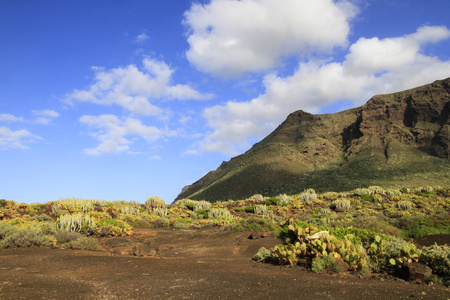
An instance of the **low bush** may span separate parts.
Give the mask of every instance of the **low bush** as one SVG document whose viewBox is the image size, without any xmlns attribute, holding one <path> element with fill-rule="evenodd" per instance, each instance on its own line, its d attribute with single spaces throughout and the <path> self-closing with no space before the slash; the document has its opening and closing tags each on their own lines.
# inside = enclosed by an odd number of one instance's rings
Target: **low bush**
<svg viewBox="0 0 450 300">
<path fill-rule="evenodd" d="M 26 227 L 22 227 L 17 229 L 13 231 L 9 231 L 9 234 L 4 237 L 0 242 L 0 249 L 13 248 L 38 247 L 47 247 L 52 246 L 53 242 L 53 238 L 44 234 L 39 228 L 35 229 L 30 228 Z"/>
<path fill-rule="evenodd" d="M 68 249 L 78 250 L 93 251 L 99 251 L 102 249 L 101 248 L 95 239 L 90 238 L 86 237 L 82 237 L 74 241 L 73 241 L 66 243 L 64 247 Z"/>
<path fill-rule="evenodd" d="M 343 199 L 340 199 L 333 201 L 330 206 L 331 208 L 337 212 L 343 212 L 349 209 L 351 205 L 349 200 Z"/>
<path fill-rule="evenodd" d="M 314 189 L 307 189 L 305 190 L 299 194 L 299 200 L 305 202 L 313 202 L 317 201 L 317 195 Z"/>
<path fill-rule="evenodd" d="M 323 256 L 316 256 L 312 261 L 311 267 L 312 271 L 317 272 L 318 272 L 331 267 L 333 266 L 335 261 L 335 257 L 334 256 L 330 254 L 327 254 Z"/>
<path fill-rule="evenodd" d="M 270 250 L 265 248 L 266 247 L 261 247 L 258 251 L 253 257 L 253 260 L 255 260 L 259 262 L 266 262 L 269 260 L 270 260 L 271 255 L 271 251 Z"/>
<path fill-rule="evenodd" d="M 435 274 L 444 277 L 450 277 L 450 245 L 438 245 L 436 244 L 431 246 L 423 248 L 422 253 L 421 260 L 429 264 Z"/>
<path fill-rule="evenodd" d="M 278 204 L 280 201 L 280 199 L 276 197 L 269 197 L 271 198 L 267 198 L 264 202 L 265 205 L 278 205 Z"/>
<path fill-rule="evenodd" d="M 274 222 L 272 220 L 254 217 L 249 217 L 251 218 L 246 218 L 241 220 L 236 224 L 232 227 L 234 231 L 251 231 L 255 230 L 259 232 L 264 231 L 262 230 L 269 231 L 275 231 L 280 229 L 280 227 Z"/>
</svg>

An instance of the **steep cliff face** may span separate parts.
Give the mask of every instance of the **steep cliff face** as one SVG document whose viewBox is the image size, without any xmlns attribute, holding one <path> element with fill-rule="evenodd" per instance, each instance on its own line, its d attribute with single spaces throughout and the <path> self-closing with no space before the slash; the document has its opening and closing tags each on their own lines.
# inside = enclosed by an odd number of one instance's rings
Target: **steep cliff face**
<svg viewBox="0 0 450 300">
<path fill-rule="evenodd" d="M 209 201 L 213 201 L 245 198 L 257 193 L 270 196 L 282 193 L 297 193 L 306 188 L 314 188 L 320 191 L 335 190 L 346 190 L 369 185 L 400 186 L 433 185 L 448 185 L 450 178 L 449 144 L 450 138 L 450 78 L 398 93 L 375 96 L 361 107 L 333 114 L 321 115 L 314 115 L 301 111 L 294 112 L 274 131 L 244 154 L 233 158 L 191 185 L 185 187 L 177 198 L 203 199 Z"/>
</svg>

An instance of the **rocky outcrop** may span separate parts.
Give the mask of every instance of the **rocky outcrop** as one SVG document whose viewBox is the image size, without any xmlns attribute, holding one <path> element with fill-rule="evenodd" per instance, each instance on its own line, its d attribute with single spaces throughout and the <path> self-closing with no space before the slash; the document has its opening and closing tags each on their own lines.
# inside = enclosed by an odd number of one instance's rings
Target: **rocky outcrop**
<svg viewBox="0 0 450 300">
<path fill-rule="evenodd" d="M 281 193 L 296 194 L 307 188 L 313 188 L 319 191 L 342 191 L 370 185 L 399 186 L 434 185 L 448 185 L 450 174 L 449 154 L 450 150 L 450 78 L 398 93 L 374 96 L 364 106 L 337 113 L 324 115 L 313 115 L 303 111 L 292 112 L 278 128 L 244 154 L 233 158 L 191 185 L 184 188 L 176 199 L 188 198 L 212 201 L 245 198 L 257 193 L 267 196 L 277 195 Z"/>
</svg>

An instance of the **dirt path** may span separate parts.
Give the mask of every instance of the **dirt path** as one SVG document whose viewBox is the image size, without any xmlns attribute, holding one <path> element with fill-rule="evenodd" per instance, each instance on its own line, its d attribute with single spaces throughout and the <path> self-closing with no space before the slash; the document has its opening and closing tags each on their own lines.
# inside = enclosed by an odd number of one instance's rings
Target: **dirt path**
<svg viewBox="0 0 450 300">
<path fill-rule="evenodd" d="M 132 237 L 103 240 L 106 249 L 101 252 L 93 252 L 37 248 L 4 250 L 0 251 L 0 299 L 259 299 L 404 299 L 408 298 L 421 299 L 450 299 L 450 289 L 440 286 L 424 286 L 393 279 L 368 276 L 364 279 L 350 274 L 329 275 L 312 273 L 301 268 L 282 267 L 253 262 L 251 258 L 261 246 L 271 247 L 279 243 L 272 232 L 266 239 L 248 240 L 248 233 L 223 232 L 212 230 L 188 231 L 169 231 L 157 229 L 138 229 Z M 137 257 L 126 253 L 135 246 L 145 257 Z"/>
</svg>

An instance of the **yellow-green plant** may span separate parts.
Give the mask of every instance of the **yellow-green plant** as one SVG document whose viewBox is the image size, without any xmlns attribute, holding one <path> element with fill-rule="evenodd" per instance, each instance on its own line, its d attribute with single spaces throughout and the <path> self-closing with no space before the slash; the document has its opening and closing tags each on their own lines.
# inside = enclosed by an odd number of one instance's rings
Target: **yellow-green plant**
<svg viewBox="0 0 450 300">
<path fill-rule="evenodd" d="M 256 215 L 267 216 L 269 214 L 267 206 L 264 204 L 260 205 L 255 205 L 254 208 L 254 212 Z"/>
<path fill-rule="evenodd" d="M 96 224 L 95 220 L 91 216 L 78 213 L 79 214 L 68 215 L 64 215 L 58 218 L 57 223 L 57 227 L 62 230 L 80 232 L 86 234 L 94 234 L 96 229 Z"/>
<path fill-rule="evenodd" d="M 210 219 L 214 219 L 220 217 L 224 217 L 228 218 L 233 219 L 234 217 L 227 208 L 213 208 L 208 212 L 208 216 Z"/>
<path fill-rule="evenodd" d="M 146 199 L 146 203 L 145 201 L 147 207 L 156 206 L 160 205 L 158 206 L 164 205 L 166 204 L 165 200 L 159 197 L 154 195 L 155 196 L 151 196 Z"/>
<path fill-rule="evenodd" d="M 201 201 L 196 201 L 194 204 L 193 210 L 196 211 L 200 210 L 204 210 L 211 209 L 212 208 L 212 204 L 209 202 L 203 200 Z"/>
<path fill-rule="evenodd" d="M 411 210 L 412 206 L 411 202 L 407 201 L 399 201 L 398 203 L 397 201 L 397 206 L 399 209 L 406 210 Z"/>
<path fill-rule="evenodd" d="M 166 217 L 167 215 L 167 206 L 159 205 L 157 206 L 150 206 L 148 209 L 148 213 L 151 214 L 156 215 L 160 217 Z"/>
<path fill-rule="evenodd" d="M 342 212 L 347 210 L 349 209 L 351 205 L 349 200 L 343 199 L 339 199 L 334 201 L 333 201 L 331 205 L 331 208 L 338 212 Z"/>
<path fill-rule="evenodd" d="M 301 193 L 299 195 L 299 199 L 300 201 L 309 202 L 315 202 L 317 199 L 317 195 L 315 191 L 315 190 L 310 188 L 305 190 Z"/>
</svg>

